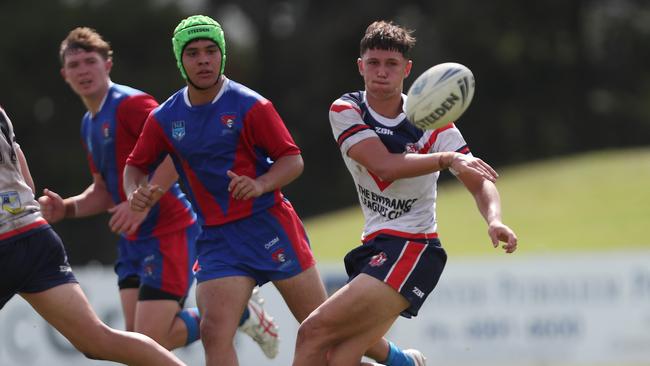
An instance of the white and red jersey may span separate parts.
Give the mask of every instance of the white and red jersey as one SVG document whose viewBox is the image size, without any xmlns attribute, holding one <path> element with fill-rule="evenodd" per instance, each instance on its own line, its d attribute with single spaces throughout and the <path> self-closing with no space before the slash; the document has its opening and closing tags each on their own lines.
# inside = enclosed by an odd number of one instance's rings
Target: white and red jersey
<svg viewBox="0 0 650 366">
<path fill-rule="evenodd" d="M 1 204 L 0 211 L 0 241 L 7 240 L 26 233 L 31 230 L 48 224 L 40 215 L 40 207 L 34 196 L 32 189 L 28 186 L 21 172 L 17 154 L 18 145 L 16 141 L 12 124 L 2 108 L 0 108 L 0 200 Z"/>
<path fill-rule="evenodd" d="M 470 154 L 469 148 L 460 132 L 453 123 L 435 130 L 421 130 L 409 123 L 404 112 L 393 119 L 383 117 L 368 106 L 364 91 L 344 94 L 331 105 L 329 115 L 332 131 L 341 151 L 345 163 L 353 179 L 365 219 L 362 241 L 366 241 L 381 233 L 412 239 L 437 237 L 436 202 L 438 172 L 411 178 L 406 178 L 393 181 L 382 181 L 370 171 L 347 155 L 348 150 L 357 143 L 368 138 L 379 138 L 391 153 L 427 153 L 451 151 Z M 406 95 L 401 96 L 405 106 Z"/>
</svg>

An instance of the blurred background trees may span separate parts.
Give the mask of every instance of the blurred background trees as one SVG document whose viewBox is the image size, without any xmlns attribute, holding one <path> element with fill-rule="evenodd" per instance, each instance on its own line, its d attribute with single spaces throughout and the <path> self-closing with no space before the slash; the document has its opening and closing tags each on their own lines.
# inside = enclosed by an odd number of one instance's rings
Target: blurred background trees
<svg viewBox="0 0 650 366">
<path fill-rule="evenodd" d="M 650 2 L 638 0 L 557 0 L 530 2 L 511 0 L 479 1 L 390 1 L 360 0 L 355 2 L 303 0 L 268 1 L 70 0 L 0 2 L 0 23 L 5 33 L 0 39 L 0 102 L 13 120 L 19 140 L 28 157 L 38 189 L 48 187 L 66 196 L 81 192 L 91 181 L 79 136 L 79 121 L 85 109 L 59 75 L 58 49 L 61 40 L 76 26 L 90 26 L 100 31 L 115 49 L 112 80 L 147 91 L 161 102 L 183 85 L 171 51 L 171 32 L 180 19 L 193 13 L 204 13 L 217 19 L 224 26 L 228 47 L 227 76 L 249 86 L 273 101 L 302 150 L 306 165 L 304 175 L 284 190 L 304 218 L 357 203 L 355 194 L 331 133 L 327 115 L 329 104 L 341 94 L 364 87 L 355 65 L 359 41 L 368 23 L 378 19 L 393 20 L 414 30 L 418 41 L 413 56 L 415 66 L 404 90 L 416 76 L 434 64 L 450 61 L 466 64 L 476 75 L 477 88 L 473 103 L 459 124 L 474 153 L 498 167 L 590 150 L 648 145 L 650 131 Z M 63 222 L 55 226 L 67 244 L 72 263 L 86 263 L 92 259 L 111 264 L 115 255 L 114 238 L 106 228 L 106 216 Z"/>
</svg>

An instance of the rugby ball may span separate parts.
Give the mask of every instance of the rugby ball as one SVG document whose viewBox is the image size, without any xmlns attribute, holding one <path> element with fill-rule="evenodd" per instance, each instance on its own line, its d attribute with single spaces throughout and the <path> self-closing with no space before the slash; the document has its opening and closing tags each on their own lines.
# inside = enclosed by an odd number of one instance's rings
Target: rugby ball
<svg viewBox="0 0 650 366">
<path fill-rule="evenodd" d="M 471 71 L 464 65 L 457 63 L 450 62 L 436 65 L 430 68 L 423 73 L 414 81 L 407 94 L 405 109 L 408 119 L 412 124 L 421 129 L 436 129 L 458 120 L 468 107 L 473 97 L 475 89 L 475 80 Z"/>
</svg>

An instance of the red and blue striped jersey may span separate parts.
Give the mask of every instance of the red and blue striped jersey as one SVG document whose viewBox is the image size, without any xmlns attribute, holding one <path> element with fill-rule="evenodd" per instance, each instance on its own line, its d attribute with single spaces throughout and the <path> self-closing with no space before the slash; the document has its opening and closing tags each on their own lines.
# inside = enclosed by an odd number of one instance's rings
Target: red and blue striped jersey
<svg viewBox="0 0 650 366">
<path fill-rule="evenodd" d="M 127 200 L 123 188 L 123 172 L 127 157 L 135 145 L 148 115 L 158 104 L 153 97 L 141 91 L 122 85 L 112 83 L 97 115 L 93 116 L 88 112 L 84 115 L 81 125 L 81 136 L 83 145 L 86 150 L 91 173 L 100 174 L 105 183 L 115 205 Z M 196 216 L 184 194 L 176 182 L 161 198 L 159 202 L 154 206 L 135 234 L 127 238 L 133 240 L 155 236 L 179 230 L 191 225 L 196 220 Z"/>
<path fill-rule="evenodd" d="M 150 114 L 142 134 L 127 163 L 147 172 L 152 170 L 168 152 L 171 156 L 192 203 L 202 225 L 213 226 L 240 219 L 274 206 L 285 199 L 279 189 L 248 200 L 234 200 L 227 190 L 230 180 L 226 171 L 231 170 L 237 174 L 255 178 L 265 174 L 276 160 L 284 156 L 300 154 L 300 151 L 271 102 L 250 89 L 236 82 L 226 79 L 220 91 L 213 101 L 203 105 L 191 106 L 186 88 L 181 89 Z"/>
</svg>

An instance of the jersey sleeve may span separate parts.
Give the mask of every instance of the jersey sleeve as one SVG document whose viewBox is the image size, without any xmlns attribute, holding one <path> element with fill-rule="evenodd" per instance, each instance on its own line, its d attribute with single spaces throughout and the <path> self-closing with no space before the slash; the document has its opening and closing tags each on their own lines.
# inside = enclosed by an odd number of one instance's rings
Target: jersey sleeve
<svg viewBox="0 0 650 366">
<path fill-rule="evenodd" d="M 468 146 L 459 129 L 452 123 L 433 132 L 437 136 L 431 147 L 430 152 L 447 152 L 452 151 L 467 154 L 471 154 Z"/>
<path fill-rule="evenodd" d="M 151 96 L 147 94 L 141 94 L 125 98 L 119 105 L 116 114 L 117 120 L 126 135 L 134 139 L 137 139 L 143 128 L 145 122 L 150 112 L 158 106 L 157 101 Z"/>
<path fill-rule="evenodd" d="M 134 166 L 147 173 L 155 169 L 155 167 L 162 159 L 166 154 L 172 151 L 168 141 L 160 124 L 157 120 L 153 111 L 147 118 L 141 133 L 134 147 L 126 161 L 126 165 Z"/>
<path fill-rule="evenodd" d="M 346 154 L 351 147 L 362 140 L 373 137 L 378 137 L 371 127 L 363 121 L 360 108 L 356 104 L 351 101 L 339 98 L 330 106 L 329 115 L 330 123 L 334 137 L 342 153 Z"/>
<path fill-rule="evenodd" d="M 248 127 L 246 133 L 247 138 L 251 140 L 251 145 L 260 147 L 265 150 L 271 159 L 276 160 L 284 156 L 291 155 L 297 155 L 301 153 L 299 149 L 278 113 L 271 102 L 267 100 L 261 100 L 253 105 L 247 113 L 245 117 L 245 125 Z"/>
</svg>

